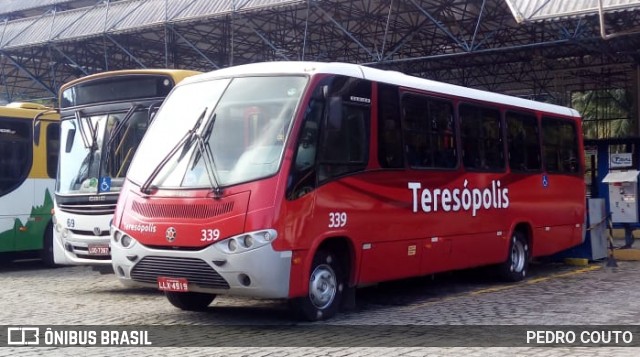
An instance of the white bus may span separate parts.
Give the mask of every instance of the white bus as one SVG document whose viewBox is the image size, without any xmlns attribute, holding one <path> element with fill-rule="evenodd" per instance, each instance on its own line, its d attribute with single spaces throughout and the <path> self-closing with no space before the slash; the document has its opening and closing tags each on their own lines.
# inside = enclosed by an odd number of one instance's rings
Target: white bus
<svg viewBox="0 0 640 357">
<path fill-rule="evenodd" d="M 69 82 L 61 87 L 59 97 L 61 121 L 60 162 L 55 190 L 54 237 L 53 247 L 55 263 L 65 265 L 81 265 L 110 266 L 109 227 L 124 177 L 137 147 L 147 129 L 151 116 L 174 86 L 183 79 L 199 72 L 186 70 L 152 69 L 138 69 L 106 72 L 88 76 Z"/>
</svg>

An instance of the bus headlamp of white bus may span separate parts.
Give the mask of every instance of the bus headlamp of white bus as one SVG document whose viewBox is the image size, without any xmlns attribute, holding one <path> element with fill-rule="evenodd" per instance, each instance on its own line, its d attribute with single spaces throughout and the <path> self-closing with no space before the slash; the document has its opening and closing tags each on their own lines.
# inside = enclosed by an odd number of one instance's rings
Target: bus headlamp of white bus
<svg viewBox="0 0 640 357">
<path fill-rule="evenodd" d="M 69 233 L 70 233 L 68 228 L 63 228 L 62 231 L 62 237 L 66 239 L 67 237 L 68 239 Z"/>
<path fill-rule="evenodd" d="M 228 238 L 214 245 L 217 249 L 227 254 L 233 254 L 240 253 L 259 248 L 272 242 L 277 238 L 277 232 L 271 228 L 266 230 L 263 230 L 245 233 Z"/>
</svg>

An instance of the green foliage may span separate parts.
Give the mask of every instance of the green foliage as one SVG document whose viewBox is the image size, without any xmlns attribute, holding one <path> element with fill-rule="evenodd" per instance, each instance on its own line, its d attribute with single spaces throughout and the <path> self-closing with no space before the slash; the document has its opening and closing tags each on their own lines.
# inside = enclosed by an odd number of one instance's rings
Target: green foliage
<svg viewBox="0 0 640 357">
<path fill-rule="evenodd" d="M 591 139 L 604 138 L 626 137 L 637 135 L 633 123 L 633 99 L 630 91 L 623 89 L 612 89 L 608 90 L 598 90 L 572 93 L 572 104 L 574 108 L 580 112 L 583 118 L 583 131 L 585 138 Z"/>
</svg>

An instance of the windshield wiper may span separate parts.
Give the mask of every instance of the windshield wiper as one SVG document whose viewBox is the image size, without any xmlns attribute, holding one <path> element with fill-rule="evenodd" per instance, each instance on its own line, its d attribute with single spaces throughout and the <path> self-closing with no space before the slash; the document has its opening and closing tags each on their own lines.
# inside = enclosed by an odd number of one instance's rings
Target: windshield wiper
<svg viewBox="0 0 640 357">
<path fill-rule="evenodd" d="M 147 194 L 151 193 L 151 184 L 170 160 L 178 151 L 182 146 L 183 149 L 177 161 L 177 162 L 181 161 L 191 145 L 198 130 L 205 117 L 208 107 L 205 107 L 194 124 L 194 126 L 188 131 L 185 134 L 163 159 L 160 162 L 145 181 L 140 188 L 141 192 Z"/>
<path fill-rule="evenodd" d="M 121 131 L 127 126 L 128 122 L 133 115 L 136 110 L 141 107 L 139 104 L 136 104 L 131 107 L 125 115 L 123 119 L 120 121 L 118 123 L 114 128 L 110 134 L 110 136 L 109 140 L 107 144 L 107 149 L 110 149 L 112 145 L 120 131 Z"/>
<path fill-rule="evenodd" d="M 113 145 L 118 134 L 127 126 L 130 119 L 133 115 L 137 109 L 141 107 L 141 106 L 137 104 L 132 106 L 121 121 L 117 124 L 109 135 L 110 135 L 108 142 L 107 141 L 104 163 L 108 171 L 110 171 L 108 168 L 109 162 L 111 158 L 111 154 Z M 117 171 L 115 176 L 119 176 Z M 107 174 L 111 174 L 111 172 L 107 172 Z"/>
<path fill-rule="evenodd" d="M 97 134 L 97 128 L 98 124 L 94 127 L 91 122 L 90 118 L 86 118 L 87 123 L 90 131 L 91 139 L 91 144 L 89 141 L 89 136 L 82 122 L 84 118 L 83 118 L 80 110 L 76 110 L 74 114 L 75 118 L 77 121 L 80 128 L 81 137 L 83 141 L 85 148 L 89 148 L 93 151 L 98 148 L 96 142 Z"/>
<path fill-rule="evenodd" d="M 195 138 L 198 144 L 198 150 L 196 153 L 192 164 L 190 170 L 193 170 L 201 158 L 204 158 L 205 167 L 209 181 L 213 188 L 214 198 L 221 198 L 223 191 L 220 185 L 216 174 L 217 170 L 209 141 L 212 130 L 215 123 L 217 114 L 214 114 L 203 130 L 203 134 L 195 134 Z"/>
</svg>

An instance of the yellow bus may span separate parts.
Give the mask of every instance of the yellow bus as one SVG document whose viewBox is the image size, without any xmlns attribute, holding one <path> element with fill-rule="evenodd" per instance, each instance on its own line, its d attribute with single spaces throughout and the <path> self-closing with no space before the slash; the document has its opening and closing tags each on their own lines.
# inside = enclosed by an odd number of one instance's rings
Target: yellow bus
<svg viewBox="0 0 640 357">
<path fill-rule="evenodd" d="M 53 246 L 55 263 L 66 265 L 91 265 L 111 269 L 109 238 L 109 228 L 120 190 L 132 158 L 155 112 L 175 85 L 185 78 L 200 73 L 195 71 L 166 69 L 135 69 L 105 72 L 76 79 L 63 85 L 59 93 L 59 101 L 61 121 L 60 162 L 55 189 L 54 212 L 55 224 Z"/>
<path fill-rule="evenodd" d="M 34 103 L 11 103 L 5 106 L 0 106 L 0 262 L 23 257 L 39 256 L 49 265 L 53 265 L 52 238 L 52 216 L 53 200 L 52 196 L 58 163 L 60 130 L 58 113 L 53 109 Z"/>
</svg>

